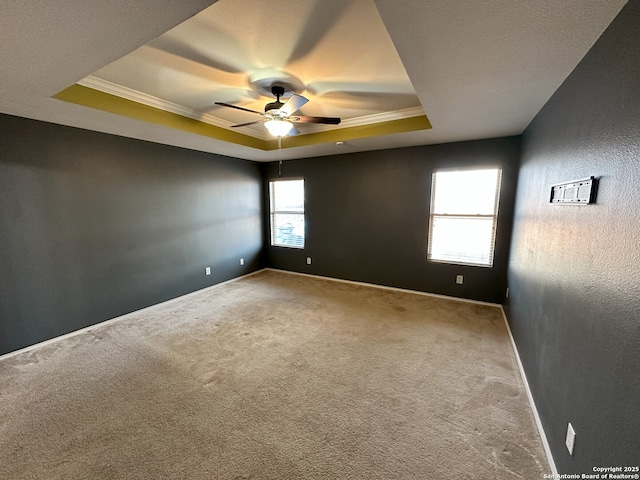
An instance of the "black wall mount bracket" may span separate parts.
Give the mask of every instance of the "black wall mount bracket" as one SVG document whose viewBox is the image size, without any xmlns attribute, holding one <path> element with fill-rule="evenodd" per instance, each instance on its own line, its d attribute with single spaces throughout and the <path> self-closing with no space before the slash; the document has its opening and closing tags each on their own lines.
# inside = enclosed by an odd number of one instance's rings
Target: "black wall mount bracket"
<svg viewBox="0 0 640 480">
<path fill-rule="evenodd" d="M 555 184 L 551 186 L 550 199 L 550 203 L 562 205 L 574 205 L 579 204 L 584 205 L 596 202 L 595 198 L 597 183 L 597 179 L 593 176 L 585 179 L 577 180 Z"/>
</svg>

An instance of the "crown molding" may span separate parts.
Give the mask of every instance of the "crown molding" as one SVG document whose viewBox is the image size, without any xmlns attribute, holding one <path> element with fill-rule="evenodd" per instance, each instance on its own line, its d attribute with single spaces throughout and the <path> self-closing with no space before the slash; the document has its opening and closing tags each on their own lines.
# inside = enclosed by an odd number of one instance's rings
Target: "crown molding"
<svg viewBox="0 0 640 480">
<path fill-rule="evenodd" d="M 230 129 L 234 124 L 209 114 L 200 112 L 166 100 L 132 89 L 91 75 L 79 81 L 77 84 L 86 87 L 152 107 L 189 118 L 221 128 Z M 265 140 L 271 138 L 269 134 L 265 133 L 264 135 L 250 135 Z"/>
</svg>

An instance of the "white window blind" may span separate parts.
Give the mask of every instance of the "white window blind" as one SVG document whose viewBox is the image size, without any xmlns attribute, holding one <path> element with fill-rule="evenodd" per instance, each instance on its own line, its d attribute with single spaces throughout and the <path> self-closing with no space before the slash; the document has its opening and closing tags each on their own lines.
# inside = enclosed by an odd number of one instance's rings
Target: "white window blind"
<svg viewBox="0 0 640 480">
<path fill-rule="evenodd" d="M 304 248 L 305 242 L 304 184 L 304 179 L 288 179 L 286 180 L 274 180 L 269 182 L 270 200 L 270 211 L 271 245 L 298 248 Z"/>
<path fill-rule="evenodd" d="M 430 221 L 427 258 L 432 261 L 492 267 L 493 262 L 501 179 L 501 168 L 454 171 L 437 171 L 432 174 Z"/>
</svg>

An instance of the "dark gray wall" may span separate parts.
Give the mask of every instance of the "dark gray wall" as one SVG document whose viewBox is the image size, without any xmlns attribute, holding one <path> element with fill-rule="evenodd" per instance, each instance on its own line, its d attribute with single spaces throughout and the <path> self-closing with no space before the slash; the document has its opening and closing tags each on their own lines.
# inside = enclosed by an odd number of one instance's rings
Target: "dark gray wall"
<svg viewBox="0 0 640 480">
<path fill-rule="evenodd" d="M 263 243 L 262 178 L 260 166 L 255 163 L 2 115 L 0 122 L 0 354 L 14 350 L 259 269 Z M 212 276 L 204 276 L 205 266 L 212 266 Z M 245 267 L 238 264 L 241 257 L 245 259 Z"/>
<path fill-rule="evenodd" d="M 304 177 L 306 202 L 306 248 L 302 250 L 280 247 L 267 247 L 268 264 L 275 268 L 492 302 L 501 303 L 506 287 L 506 271 L 519 152 L 519 137 L 507 138 L 349 154 L 283 162 L 282 177 Z M 492 268 L 460 266 L 428 262 L 426 258 L 430 195 L 431 172 L 436 167 L 460 167 L 473 165 L 497 165 L 503 167 L 503 184 L 500 204 L 495 261 Z M 278 177 L 278 163 L 270 163 L 266 170 L 266 179 Z M 464 285 L 456 285 L 456 274 L 464 274 Z M 305 259 L 312 256 L 312 265 L 306 265 Z"/>
<path fill-rule="evenodd" d="M 640 80 L 640 1 L 631 0 L 613 23 L 524 133 L 509 273 L 510 292 L 508 317 L 553 454 L 560 473 L 592 473 L 592 466 L 637 466 L 640 460 Z M 596 205 L 585 206 L 556 206 L 548 203 L 550 184 L 583 178 L 591 175 L 600 178 Z M 567 422 L 571 422 L 577 433 L 573 458 L 564 447 Z"/>
</svg>

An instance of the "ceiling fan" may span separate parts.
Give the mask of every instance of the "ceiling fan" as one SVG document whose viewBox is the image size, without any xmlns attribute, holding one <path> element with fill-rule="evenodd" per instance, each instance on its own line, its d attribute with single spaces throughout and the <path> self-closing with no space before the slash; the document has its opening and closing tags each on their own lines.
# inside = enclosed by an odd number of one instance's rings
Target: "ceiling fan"
<svg viewBox="0 0 640 480">
<path fill-rule="evenodd" d="M 257 114 L 263 116 L 263 119 L 255 121 L 234 125 L 232 127 L 241 127 L 260 123 L 264 123 L 266 128 L 273 135 L 277 137 L 299 134 L 293 123 L 311 123 L 336 125 L 341 122 L 341 118 L 331 117 L 324 117 L 293 115 L 310 100 L 300 95 L 294 93 L 285 103 L 280 102 L 280 98 L 284 93 L 284 87 L 280 86 L 272 86 L 271 90 L 272 94 L 276 97 L 276 101 L 269 103 L 265 106 L 264 113 L 238 106 L 221 102 L 215 102 L 215 104 Z"/>
</svg>

